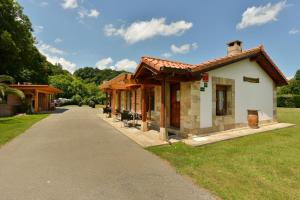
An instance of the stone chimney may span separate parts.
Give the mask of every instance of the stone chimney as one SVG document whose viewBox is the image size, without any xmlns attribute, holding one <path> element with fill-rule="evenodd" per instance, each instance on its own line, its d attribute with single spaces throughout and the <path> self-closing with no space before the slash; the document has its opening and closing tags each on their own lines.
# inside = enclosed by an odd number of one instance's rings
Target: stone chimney
<svg viewBox="0 0 300 200">
<path fill-rule="evenodd" d="M 228 56 L 237 54 L 242 52 L 242 42 L 238 40 L 234 40 L 236 41 L 232 41 L 228 43 L 227 44 L 227 54 Z"/>
</svg>

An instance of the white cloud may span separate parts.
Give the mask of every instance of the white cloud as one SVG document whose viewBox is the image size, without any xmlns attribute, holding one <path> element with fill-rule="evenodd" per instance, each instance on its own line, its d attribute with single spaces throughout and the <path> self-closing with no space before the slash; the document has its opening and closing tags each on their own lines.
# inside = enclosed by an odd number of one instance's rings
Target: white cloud
<svg viewBox="0 0 300 200">
<path fill-rule="evenodd" d="M 300 30 L 298 29 L 292 28 L 288 33 L 291 35 L 295 35 L 300 33 Z"/>
<path fill-rule="evenodd" d="M 184 54 L 188 53 L 192 48 L 194 50 L 198 48 L 198 44 L 197 43 L 194 43 L 190 44 L 184 44 L 180 46 L 177 47 L 176 45 L 172 44 L 170 48 L 172 53 L 175 54 Z"/>
<path fill-rule="evenodd" d="M 171 52 L 175 54 L 185 54 L 189 52 L 190 50 L 190 46 L 189 44 L 185 44 L 181 46 L 178 47 L 173 44 L 171 46 Z"/>
<path fill-rule="evenodd" d="M 134 70 L 138 64 L 134 61 L 127 59 L 123 59 L 119 61 L 115 64 L 115 69 L 118 70 L 133 71 L 134 71 Z"/>
<path fill-rule="evenodd" d="M 44 28 L 45 27 L 37 25 L 33 27 L 35 33 L 38 33 L 36 34 L 43 32 Z"/>
<path fill-rule="evenodd" d="M 95 9 L 88 10 L 84 8 L 82 8 L 79 12 L 78 10 L 79 17 L 82 18 L 89 17 L 93 18 L 97 18 L 99 16 L 100 12 Z"/>
<path fill-rule="evenodd" d="M 172 54 L 168 52 L 164 53 L 163 52 L 162 57 L 168 58 L 172 57 Z"/>
<path fill-rule="evenodd" d="M 194 50 L 198 48 L 198 44 L 195 42 L 191 44 L 191 48 L 194 49 Z"/>
<path fill-rule="evenodd" d="M 77 0 L 63 0 L 63 3 L 61 4 L 64 9 L 73 9 L 78 7 L 78 5 Z"/>
<path fill-rule="evenodd" d="M 49 5 L 49 3 L 45 1 L 41 2 L 38 4 L 42 7 L 45 7 Z"/>
<path fill-rule="evenodd" d="M 63 55 L 66 53 L 63 50 L 56 48 L 48 44 L 41 42 L 37 45 L 37 46 L 40 51 L 47 53 L 59 55 Z"/>
<path fill-rule="evenodd" d="M 77 69 L 76 64 L 69 61 L 62 57 L 63 54 L 65 54 L 65 52 L 50 45 L 46 44 L 41 41 L 39 42 L 41 43 L 37 44 L 37 47 L 41 53 L 45 56 L 46 56 L 47 60 L 53 64 L 54 64 L 58 63 L 62 65 L 63 69 L 67 70 L 72 73 Z"/>
<path fill-rule="evenodd" d="M 242 19 L 240 23 L 237 24 L 236 28 L 239 29 L 243 29 L 252 26 L 262 25 L 272 21 L 276 21 L 278 15 L 287 5 L 286 1 L 281 1 L 277 3 L 273 5 L 274 4 L 268 3 L 267 5 L 255 7 L 255 6 L 250 7 L 246 9 L 242 15 Z"/>
<path fill-rule="evenodd" d="M 62 57 L 47 55 L 43 54 L 47 57 L 47 60 L 53 64 L 57 64 L 57 63 L 61 64 L 62 68 L 69 71 L 69 72 L 74 73 L 74 72 L 77 68 L 76 64 L 71 62 L 72 61 L 69 61 Z"/>
<path fill-rule="evenodd" d="M 111 68 L 111 66 L 110 66 L 113 62 L 112 58 L 110 57 L 106 58 L 100 60 L 96 63 L 96 67 L 99 69 Z"/>
<path fill-rule="evenodd" d="M 166 24 L 166 19 L 164 18 L 153 18 L 149 21 L 138 21 L 131 24 L 127 27 L 123 26 L 119 28 L 115 28 L 113 24 L 109 24 L 104 27 L 104 31 L 107 37 L 108 36 L 120 36 L 127 42 L 131 44 L 134 43 L 148 39 L 157 36 L 164 36 L 179 35 L 183 33 L 187 30 L 191 28 L 193 25 L 191 22 L 187 22 L 183 20 L 170 23 L 171 24 Z"/>
<path fill-rule="evenodd" d="M 96 63 L 96 67 L 99 69 L 105 69 L 107 68 L 115 70 L 123 70 L 133 72 L 137 65 L 138 64 L 134 61 L 130 60 L 126 58 L 118 61 L 113 66 L 113 59 L 111 57 L 107 57 L 100 60 Z"/>
<path fill-rule="evenodd" d="M 57 44 L 58 43 L 62 43 L 60 42 L 64 41 L 60 38 L 57 38 L 53 41 Z"/>
<path fill-rule="evenodd" d="M 95 9 L 91 9 L 89 14 L 88 15 L 89 17 L 93 17 L 97 18 L 100 13 L 100 12 Z"/>
</svg>

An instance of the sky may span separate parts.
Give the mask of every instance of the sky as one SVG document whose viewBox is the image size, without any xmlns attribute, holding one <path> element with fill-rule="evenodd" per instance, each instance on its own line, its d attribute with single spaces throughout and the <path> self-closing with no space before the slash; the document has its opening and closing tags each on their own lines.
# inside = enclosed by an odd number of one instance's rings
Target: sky
<svg viewBox="0 0 300 200">
<path fill-rule="evenodd" d="M 243 49 L 249 49 L 262 44 L 272 59 L 288 78 L 292 77 L 297 69 L 300 69 L 300 1 L 294 0 L 251 0 L 247 1 L 229 0 L 224 1 L 214 0 L 201 1 L 197 0 L 128 0 L 124 1 L 116 0 L 17 0 L 24 9 L 24 12 L 31 20 L 37 42 L 37 47 L 47 58 L 52 63 L 60 63 L 64 68 L 72 72 L 79 68 L 89 66 L 101 69 L 108 68 L 119 70 L 133 71 L 139 62 L 141 56 L 152 56 L 194 64 L 226 55 L 226 43 L 237 39 L 243 41 Z"/>
</svg>

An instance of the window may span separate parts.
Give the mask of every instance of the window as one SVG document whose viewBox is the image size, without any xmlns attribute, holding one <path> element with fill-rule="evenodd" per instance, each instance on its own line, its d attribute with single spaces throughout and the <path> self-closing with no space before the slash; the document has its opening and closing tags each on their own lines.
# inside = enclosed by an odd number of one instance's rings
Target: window
<svg viewBox="0 0 300 200">
<path fill-rule="evenodd" d="M 226 115 L 227 113 L 227 86 L 225 86 L 217 85 L 216 90 L 216 115 L 219 116 Z"/>
</svg>

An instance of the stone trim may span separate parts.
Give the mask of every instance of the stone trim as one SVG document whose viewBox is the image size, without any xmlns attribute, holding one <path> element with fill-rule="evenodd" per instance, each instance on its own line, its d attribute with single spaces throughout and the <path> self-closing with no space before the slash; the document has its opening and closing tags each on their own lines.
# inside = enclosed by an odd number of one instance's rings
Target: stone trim
<svg viewBox="0 0 300 200">
<path fill-rule="evenodd" d="M 218 77 L 212 77 L 212 129 L 215 130 L 221 131 L 233 128 L 235 127 L 235 80 L 231 79 L 224 78 Z M 228 115 L 221 116 L 217 116 L 216 113 L 216 89 L 217 85 L 221 85 L 228 86 L 227 95 L 227 109 Z"/>
</svg>

